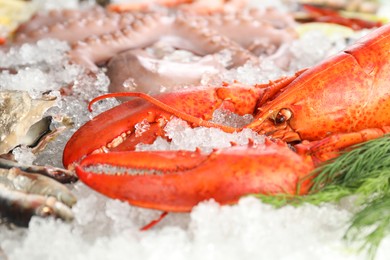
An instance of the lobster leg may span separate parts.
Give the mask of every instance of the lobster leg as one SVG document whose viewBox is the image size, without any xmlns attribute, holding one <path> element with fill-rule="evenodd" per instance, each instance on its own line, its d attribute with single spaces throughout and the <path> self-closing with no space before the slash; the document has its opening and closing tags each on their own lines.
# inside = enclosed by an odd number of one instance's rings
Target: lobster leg
<svg viewBox="0 0 390 260">
<path fill-rule="evenodd" d="M 94 189 L 110 197 L 127 201 L 131 204 L 143 207 L 176 212 L 190 211 L 192 207 L 204 200 L 213 199 L 222 204 L 229 204 L 234 203 L 242 196 L 255 193 L 270 194 L 301 194 L 306 193 L 310 185 L 310 179 L 301 180 L 314 168 L 310 157 L 301 157 L 289 149 L 285 143 L 273 143 L 267 139 L 264 146 L 253 145 L 245 146 L 236 146 L 214 151 L 210 154 L 203 154 L 199 151 L 191 152 L 187 151 L 121 152 L 106 154 L 93 154 L 81 161 L 80 165 L 76 165 L 76 172 L 81 180 Z M 298 184 L 302 180 L 301 184 L 298 189 Z"/>
<path fill-rule="evenodd" d="M 386 126 L 379 128 L 365 129 L 357 132 L 345 133 L 336 134 L 323 139 L 318 141 L 308 142 L 304 142 L 295 146 L 298 154 L 302 154 L 310 155 L 313 159 L 314 163 L 317 164 L 336 157 L 339 156 L 341 151 L 345 150 L 354 145 L 374 139 L 381 137 L 385 134 L 390 132 L 390 126 Z"/>
</svg>

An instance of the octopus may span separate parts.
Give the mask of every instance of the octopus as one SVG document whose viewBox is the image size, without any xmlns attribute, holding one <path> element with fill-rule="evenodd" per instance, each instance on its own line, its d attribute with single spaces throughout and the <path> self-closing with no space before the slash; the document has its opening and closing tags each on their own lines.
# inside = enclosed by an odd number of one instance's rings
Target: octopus
<svg viewBox="0 0 390 260">
<path fill-rule="evenodd" d="M 266 59 L 274 61 L 277 65 L 282 67 L 288 65 L 288 45 L 296 38 L 295 23 L 293 17 L 271 8 L 247 10 L 224 11 L 208 13 L 191 12 L 178 8 L 159 7 L 144 10 L 116 12 L 100 7 L 79 10 L 63 10 L 37 14 L 18 28 L 14 36 L 14 44 L 32 43 L 44 38 L 54 38 L 66 41 L 71 45 L 69 56 L 71 62 L 80 64 L 92 72 L 96 72 L 101 66 L 105 66 L 111 83 L 108 91 L 117 92 L 135 90 L 151 94 L 167 90 L 172 90 L 181 85 L 200 85 L 203 74 L 216 75 L 228 69 L 235 68 L 249 62 L 257 64 Z M 174 50 L 185 51 L 191 54 L 191 58 L 184 61 L 180 60 L 167 60 L 150 49 L 156 46 L 168 46 Z"/>
<path fill-rule="evenodd" d="M 153 0 L 146 2 L 125 3 L 117 4 L 109 4 L 108 7 L 109 10 L 120 12 L 134 10 L 148 10 L 152 9 L 157 5 L 169 7 L 173 8 L 173 7 L 182 9 L 190 12 L 203 13 L 203 14 L 223 11 L 241 9 L 247 4 L 247 0 Z"/>
</svg>

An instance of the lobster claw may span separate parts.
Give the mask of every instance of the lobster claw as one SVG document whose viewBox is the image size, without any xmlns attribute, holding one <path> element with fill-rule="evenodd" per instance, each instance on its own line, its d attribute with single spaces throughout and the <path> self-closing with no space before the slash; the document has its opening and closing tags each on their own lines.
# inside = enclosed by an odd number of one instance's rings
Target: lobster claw
<svg viewBox="0 0 390 260">
<path fill-rule="evenodd" d="M 80 179 L 92 188 L 110 197 L 126 201 L 137 206 L 162 210 L 181 212 L 190 211 L 195 205 L 204 200 L 213 199 L 222 204 L 236 203 L 241 196 L 255 193 L 270 194 L 301 194 L 306 193 L 310 185 L 310 179 L 302 180 L 313 168 L 312 162 L 290 150 L 284 142 L 274 143 L 267 139 L 264 145 L 235 146 L 216 150 L 209 154 L 204 154 L 199 150 L 194 152 L 188 151 L 135 151 L 94 154 L 87 157 L 75 168 Z"/>
</svg>

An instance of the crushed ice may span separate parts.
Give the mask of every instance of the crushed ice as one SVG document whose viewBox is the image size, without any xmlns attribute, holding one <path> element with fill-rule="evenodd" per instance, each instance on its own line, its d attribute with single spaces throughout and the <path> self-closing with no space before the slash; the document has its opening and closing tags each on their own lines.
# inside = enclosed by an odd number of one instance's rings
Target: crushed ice
<svg viewBox="0 0 390 260">
<path fill-rule="evenodd" d="M 250 138 L 252 140 L 258 144 L 264 143 L 264 137 L 256 133 L 249 129 L 245 129 L 239 132 L 230 134 L 216 128 L 198 127 L 192 128 L 184 121 L 177 118 L 172 118 L 167 124 L 164 129 L 166 133 L 166 136 L 171 140 L 167 141 L 159 136 L 154 143 L 150 145 L 140 143 L 136 146 L 136 150 L 186 150 L 195 151 L 197 147 L 206 153 L 211 152 L 213 148 L 221 148 L 230 147 L 234 143 L 240 145 L 244 145 L 248 144 Z"/>
<path fill-rule="evenodd" d="M 78 203 L 72 208 L 76 218 L 73 223 L 67 224 L 58 220 L 33 218 L 28 229 L 10 229 L 5 225 L 0 225 L 0 259 L 105 259 L 253 259 L 367 259 L 364 254 L 357 254 L 356 248 L 346 244 L 342 239 L 354 208 L 351 202 L 339 205 L 329 204 L 318 206 L 306 205 L 296 208 L 290 206 L 276 209 L 252 197 L 242 198 L 236 206 L 220 206 L 212 201 L 200 203 L 188 214 L 171 214 L 152 230 L 140 233 L 139 228 L 158 217 L 161 212 L 133 207 L 125 203 L 109 199 L 91 190 L 80 182 L 70 187 L 78 198 Z M 66 43 L 53 40 L 42 40 L 36 44 L 24 45 L 18 49 L 14 48 L 7 52 L 0 52 L 0 67 L 18 68 L 18 74 L 5 70 L 0 73 L 0 89 L 24 89 L 36 98 L 48 90 L 58 90 L 72 83 L 74 94 L 62 98 L 57 105 L 46 113 L 54 116 L 67 118 L 74 127 L 67 130 L 53 142 L 49 143 L 48 148 L 37 157 L 34 163 L 61 166 L 61 156 L 64 145 L 74 131 L 93 116 L 117 104 L 116 100 L 108 99 L 94 105 L 94 114 L 87 113 L 87 101 L 94 97 L 107 91 L 108 80 L 102 71 L 93 77 L 84 74 L 82 69 L 68 63 L 64 54 L 69 47 Z M 231 81 L 238 80 L 248 84 L 261 83 L 312 65 L 343 47 L 347 44 L 344 39 L 335 40 L 313 31 L 296 41 L 291 48 L 294 58 L 287 72 L 276 68 L 270 60 L 257 67 L 251 64 L 227 72 L 217 80 Z M 139 145 L 137 149 L 184 149 L 193 150 L 197 147 L 207 150 L 216 147 L 228 147 L 232 141 L 244 145 L 250 138 L 261 144 L 263 138 L 248 130 L 233 134 L 226 134 L 217 129 L 191 128 L 184 122 L 178 119 L 172 119 L 165 129 L 172 142 L 159 139 L 152 145 Z M 69 5 L 73 7 L 77 1 L 54 1 L 34 0 L 36 4 L 47 9 Z M 377 259 L 388 259 L 390 244 L 390 237 L 386 237 L 378 250 Z M 20 161 L 31 162 L 35 159 L 28 150 L 21 148 L 13 152 Z M 280 1 L 265 1 L 269 4 L 284 8 Z M 177 53 L 170 58 L 186 57 L 187 53 Z M 220 117 L 226 119 L 225 115 L 216 115 L 214 121 Z M 257 2 L 249 1 L 255 6 Z"/>
</svg>

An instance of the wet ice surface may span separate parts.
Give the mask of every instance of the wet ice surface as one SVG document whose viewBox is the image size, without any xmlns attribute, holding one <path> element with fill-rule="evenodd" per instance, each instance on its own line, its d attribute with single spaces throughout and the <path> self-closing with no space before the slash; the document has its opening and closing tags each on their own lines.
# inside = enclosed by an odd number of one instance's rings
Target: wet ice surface
<svg viewBox="0 0 390 260">
<path fill-rule="evenodd" d="M 139 228 L 161 215 L 159 211 L 138 208 L 116 200 L 109 199 L 93 191 L 81 183 L 68 186 L 78 198 L 78 203 L 74 206 L 75 222 L 68 224 L 58 220 L 33 218 L 28 229 L 10 229 L 5 225 L 0 225 L 0 259 L 184 259 L 365 259 L 365 254 L 357 254 L 356 246 L 348 244 L 342 239 L 354 210 L 353 202 L 347 200 L 339 205 L 327 204 L 320 206 L 304 205 L 297 208 L 289 206 L 277 209 L 263 203 L 252 197 L 243 198 L 236 206 L 220 206 L 212 201 L 202 202 L 189 213 L 184 214 L 170 214 L 157 226 L 148 232 L 140 232 Z M 0 89 L 26 89 L 34 96 L 51 89 L 57 91 L 65 85 L 73 84 L 73 95 L 62 98 L 47 114 L 69 117 L 75 128 L 68 129 L 55 140 L 49 144 L 47 149 L 35 158 L 24 148 L 16 151 L 21 160 L 34 161 L 38 164 L 60 166 L 63 147 L 73 132 L 85 122 L 102 111 L 117 104 L 115 100 L 110 99 L 97 103 L 92 114 L 88 113 L 86 101 L 106 91 L 108 82 L 103 72 L 94 77 L 83 74 L 83 70 L 67 63 L 64 53 L 69 47 L 64 43 L 45 40 L 35 45 L 27 45 L 18 50 L 0 54 L 2 65 L 21 68 L 20 73 L 13 75 L 7 72 L 0 72 Z M 288 73 L 276 68 L 270 63 L 263 63 L 258 67 L 248 64 L 242 67 L 228 72 L 219 79 L 226 81 L 238 80 L 250 84 L 265 82 L 285 74 L 291 74 L 300 68 L 310 66 L 345 46 L 345 40 L 334 41 L 318 33 L 310 33 L 293 43 L 294 58 Z M 137 149 L 184 149 L 193 150 L 198 146 L 205 150 L 215 147 L 225 147 L 230 145 L 230 141 L 245 144 L 249 138 L 261 143 L 263 139 L 249 130 L 233 135 L 226 134 L 216 129 L 196 128 L 191 130 L 182 120 L 174 119 L 167 125 L 167 131 L 172 140 L 171 144 L 159 138 L 153 145 L 139 145 Z M 388 259 L 390 244 L 390 239 L 388 236 L 382 243 L 378 252 L 377 259 Z M 308 49 L 308 43 L 321 47 Z"/>
<path fill-rule="evenodd" d="M 211 201 L 205 202 L 194 208 L 190 214 L 170 214 L 156 229 L 146 232 L 139 232 L 138 227 L 146 224 L 148 219 L 157 217 L 159 213 L 135 208 L 114 200 L 108 200 L 99 195 L 92 193 L 79 183 L 75 189 L 76 195 L 84 197 L 74 208 L 77 218 L 72 225 L 52 220 L 32 219 L 29 229 L 24 235 L 22 241 L 12 242 L 12 234 L 2 243 L 3 250 L 8 250 L 10 259 L 48 259 L 67 259 L 70 255 L 74 259 L 141 259 L 182 259 L 256 259 L 261 258 L 272 259 L 356 259 L 355 255 L 340 240 L 345 229 L 345 222 L 350 218 L 350 213 L 331 205 L 316 207 L 308 205 L 300 208 L 286 207 L 276 210 L 269 206 L 261 203 L 254 198 L 244 198 L 234 207 L 221 207 Z M 6 235 L 7 231 L 1 232 L 1 236 Z"/>
<path fill-rule="evenodd" d="M 186 150 L 195 151 L 197 147 L 206 153 L 211 152 L 213 148 L 222 148 L 231 146 L 232 142 L 240 145 L 244 145 L 248 144 L 249 140 L 253 140 L 257 144 L 261 144 L 264 142 L 264 138 L 256 133 L 249 129 L 245 129 L 242 131 L 232 134 L 226 133 L 219 129 L 202 127 L 191 128 L 185 121 L 175 118 L 174 118 L 165 126 L 164 130 L 171 141 L 169 142 L 159 136 L 154 143 L 150 145 L 140 143 L 136 146 L 136 150 Z"/>
</svg>

